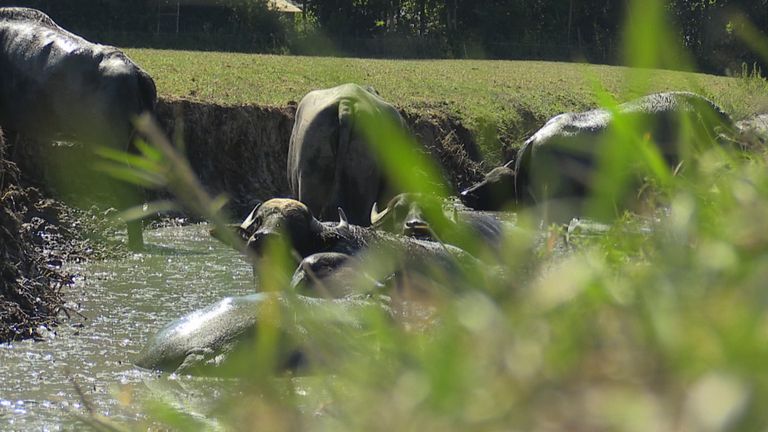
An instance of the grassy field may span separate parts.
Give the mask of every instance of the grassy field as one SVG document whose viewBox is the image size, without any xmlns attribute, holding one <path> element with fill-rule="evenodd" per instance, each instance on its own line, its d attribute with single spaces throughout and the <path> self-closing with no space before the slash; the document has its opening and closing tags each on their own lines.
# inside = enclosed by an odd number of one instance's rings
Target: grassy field
<svg viewBox="0 0 768 432">
<path fill-rule="evenodd" d="M 420 111 L 436 111 L 455 115 L 464 120 L 488 156 L 498 157 L 499 140 L 514 147 L 551 116 L 567 111 L 590 109 L 597 106 L 597 90 L 607 91 L 621 102 L 650 92 L 672 90 L 691 90 L 712 98 L 738 119 L 747 115 L 768 109 L 768 88 L 762 80 L 735 78 L 661 70 L 634 70 L 629 68 L 586 64 L 529 61 L 423 60 L 387 60 L 311 57 L 131 49 L 127 53 L 153 75 L 161 96 L 186 98 L 229 105 L 250 104 L 281 105 L 298 100 L 309 91 L 350 82 L 373 85 L 384 97 L 399 106 Z"/>
</svg>

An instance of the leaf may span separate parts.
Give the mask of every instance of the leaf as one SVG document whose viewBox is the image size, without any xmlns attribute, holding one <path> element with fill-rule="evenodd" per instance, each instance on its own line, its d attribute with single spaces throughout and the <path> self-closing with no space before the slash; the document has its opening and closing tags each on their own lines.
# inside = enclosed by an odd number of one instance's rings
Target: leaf
<svg viewBox="0 0 768 432">
<path fill-rule="evenodd" d="M 127 221 L 140 220 L 148 216 L 151 216 L 160 213 L 171 211 L 178 210 L 178 206 L 173 201 L 165 200 L 157 201 L 143 205 L 129 208 L 116 214 L 115 217 Z"/>
</svg>

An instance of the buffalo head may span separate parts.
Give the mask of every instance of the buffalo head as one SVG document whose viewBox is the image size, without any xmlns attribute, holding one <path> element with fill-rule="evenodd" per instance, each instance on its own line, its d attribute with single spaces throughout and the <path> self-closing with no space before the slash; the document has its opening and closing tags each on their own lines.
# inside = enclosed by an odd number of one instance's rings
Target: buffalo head
<svg viewBox="0 0 768 432">
<path fill-rule="evenodd" d="M 248 247 L 258 254 L 262 253 L 267 242 L 272 239 L 276 239 L 282 236 L 302 257 L 307 256 L 317 251 L 319 241 L 324 228 L 303 203 L 290 199 L 271 199 L 261 204 L 257 205 L 239 227 L 240 235 L 247 240 Z"/>
<path fill-rule="evenodd" d="M 460 193 L 460 200 L 467 206 L 476 210 L 489 210 L 493 211 L 503 209 L 505 205 L 515 200 L 516 196 L 515 189 L 516 172 L 510 167 L 512 163 L 508 163 L 502 166 L 497 167 L 492 170 L 486 175 L 484 180 L 466 189 Z"/>
<path fill-rule="evenodd" d="M 401 234 L 412 237 L 433 237 L 432 227 L 446 227 L 450 222 L 443 214 L 441 201 L 437 198 L 425 195 L 406 193 L 402 193 L 391 199 L 384 210 L 379 213 L 375 203 L 370 213 L 371 223 L 374 228 L 397 234 Z"/>
</svg>

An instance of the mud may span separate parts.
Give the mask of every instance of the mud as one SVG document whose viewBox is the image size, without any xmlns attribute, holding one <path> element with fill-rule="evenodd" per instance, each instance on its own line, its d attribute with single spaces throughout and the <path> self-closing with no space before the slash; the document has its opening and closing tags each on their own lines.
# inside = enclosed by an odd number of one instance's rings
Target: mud
<svg viewBox="0 0 768 432">
<path fill-rule="evenodd" d="M 84 251 L 83 246 L 74 244 L 76 237 L 66 227 L 65 220 L 72 215 L 58 202 L 42 197 L 36 189 L 19 186 L 20 173 L 17 166 L 5 159 L 5 143 L 0 135 L 0 342 L 40 336 L 41 328 L 54 325 L 56 316 L 63 306 L 60 290 L 65 284 L 71 283 L 70 276 L 59 270 L 65 259 L 82 259 L 82 256 L 75 256 L 75 251 Z"/>
</svg>

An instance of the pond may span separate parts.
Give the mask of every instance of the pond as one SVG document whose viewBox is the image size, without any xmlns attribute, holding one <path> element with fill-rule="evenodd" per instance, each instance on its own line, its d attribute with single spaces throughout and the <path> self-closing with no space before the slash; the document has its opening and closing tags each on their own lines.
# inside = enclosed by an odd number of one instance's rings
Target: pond
<svg viewBox="0 0 768 432">
<path fill-rule="evenodd" d="M 70 430 L 78 427 L 75 415 L 87 412 L 73 382 L 78 385 L 95 411 L 117 421 L 135 419 L 136 413 L 122 406 L 118 401 L 142 395 L 122 394 L 129 387 L 132 393 L 149 392 L 179 399 L 187 412 L 206 411 L 205 399 L 216 396 L 217 387 L 212 380 L 161 375 L 134 367 L 131 362 L 148 338 L 168 322 L 229 295 L 243 295 L 254 291 L 251 268 L 236 252 L 208 236 L 208 225 L 163 228 L 146 232 L 147 250 L 115 261 L 96 261 L 67 267 L 68 271 L 79 274 L 76 284 L 65 293 L 73 308 L 86 318 L 73 314 L 42 341 L 24 341 L 0 346 L 0 430 Z M 204 399 L 199 408 L 195 404 L 195 396 Z"/>
</svg>

